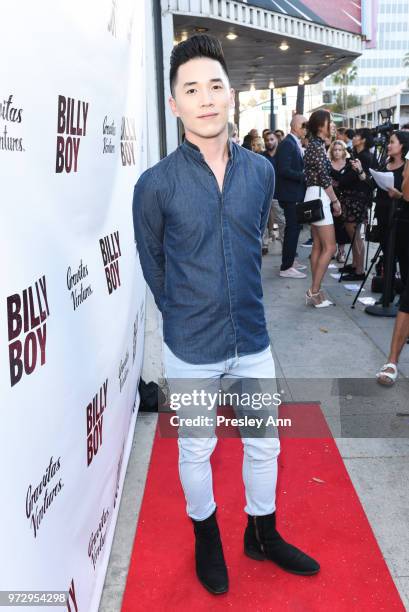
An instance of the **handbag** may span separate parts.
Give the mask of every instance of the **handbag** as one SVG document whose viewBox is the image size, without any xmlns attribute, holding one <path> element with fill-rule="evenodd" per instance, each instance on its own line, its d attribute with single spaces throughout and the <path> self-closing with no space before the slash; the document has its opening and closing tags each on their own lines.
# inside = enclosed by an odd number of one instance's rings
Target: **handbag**
<svg viewBox="0 0 409 612">
<path fill-rule="evenodd" d="M 304 202 L 300 202 L 296 204 L 296 209 L 297 223 L 302 224 L 306 223 L 310 223 L 323 220 L 325 217 L 323 208 L 323 204 L 321 198 L 318 198 L 313 200 Z M 320 196 L 321 194 L 321 186 L 320 188 Z"/>
<path fill-rule="evenodd" d="M 371 226 L 367 225 L 365 232 L 365 238 L 367 242 L 378 243 L 380 243 L 381 239 L 381 230 L 379 225 L 372 224 L 374 225 Z"/>
</svg>

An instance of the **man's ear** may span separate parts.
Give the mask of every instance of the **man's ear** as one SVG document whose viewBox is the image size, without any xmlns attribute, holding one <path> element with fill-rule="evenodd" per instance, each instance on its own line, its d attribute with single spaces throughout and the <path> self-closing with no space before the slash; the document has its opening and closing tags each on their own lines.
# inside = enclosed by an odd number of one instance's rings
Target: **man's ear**
<svg viewBox="0 0 409 612">
<path fill-rule="evenodd" d="M 230 88 L 230 102 L 229 106 L 231 109 L 235 107 L 235 90 L 232 88 Z"/>
<path fill-rule="evenodd" d="M 169 104 L 170 107 L 172 112 L 175 117 L 180 117 L 180 113 L 178 112 L 176 102 L 175 100 L 171 95 L 168 100 Z"/>
</svg>

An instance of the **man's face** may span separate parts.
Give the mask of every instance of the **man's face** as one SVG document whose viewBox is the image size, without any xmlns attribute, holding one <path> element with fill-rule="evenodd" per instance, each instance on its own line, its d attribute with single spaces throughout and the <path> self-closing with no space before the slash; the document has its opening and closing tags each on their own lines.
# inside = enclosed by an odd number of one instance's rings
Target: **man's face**
<svg viewBox="0 0 409 612">
<path fill-rule="evenodd" d="M 268 134 L 270 135 L 266 135 L 264 139 L 265 145 L 267 151 L 274 151 L 278 144 L 277 137 L 273 134 Z"/>
<path fill-rule="evenodd" d="M 294 123 L 292 129 L 292 131 L 299 137 L 297 138 L 303 139 L 306 135 L 307 129 L 306 124 L 307 126 L 307 121 L 305 117 L 303 116 L 297 115 L 294 119 Z"/>
<path fill-rule="evenodd" d="M 189 132 L 201 138 L 215 138 L 226 130 L 229 116 L 229 110 L 234 107 L 234 90 L 230 88 L 228 79 L 220 63 L 209 58 L 196 58 L 187 62 L 179 67 L 174 88 L 174 96 L 169 98 L 169 103 L 173 114 L 181 119 L 187 136 Z"/>
</svg>

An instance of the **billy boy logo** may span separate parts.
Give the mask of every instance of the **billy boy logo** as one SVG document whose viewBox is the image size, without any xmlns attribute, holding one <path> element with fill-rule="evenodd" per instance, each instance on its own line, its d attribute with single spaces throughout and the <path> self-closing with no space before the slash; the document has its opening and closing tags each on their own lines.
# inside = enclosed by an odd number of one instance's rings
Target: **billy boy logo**
<svg viewBox="0 0 409 612">
<path fill-rule="evenodd" d="M 99 241 L 104 267 L 108 291 L 109 295 L 121 285 L 119 267 L 119 257 L 121 256 L 121 252 L 119 236 L 119 231 L 115 231 L 115 232 L 104 237 L 99 240 Z"/>
<path fill-rule="evenodd" d="M 78 612 L 79 608 L 78 607 L 76 596 L 75 588 L 74 579 L 72 579 L 68 590 L 68 596 L 66 604 L 68 612 Z"/>
<path fill-rule="evenodd" d="M 107 396 L 108 378 L 106 380 L 88 405 L 86 409 L 87 435 L 87 466 L 89 466 L 102 445 L 103 440 L 102 436 L 103 428 L 103 414 L 107 406 Z"/>
<path fill-rule="evenodd" d="M 78 166 L 78 157 L 81 137 L 86 137 L 87 122 L 89 103 L 72 98 L 59 95 L 58 100 L 57 139 L 56 162 L 56 173 L 61 173 L 65 170 L 68 174 L 72 171 L 77 172 Z"/>
<path fill-rule="evenodd" d="M 128 166 L 135 165 L 135 146 L 136 138 L 135 119 L 127 117 L 123 117 L 121 127 L 121 150 L 122 166 Z"/>
<path fill-rule="evenodd" d="M 10 376 L 11 386 L 17 384 L 21 379 L 24 373 L 28 375 L 32 374 L 38 365 L 44 365 L 46 361 L 46 320 L 50 314 L 47 296 L 46 279 L 44 275 L 33 285 L 7 298 L 8 335 Z"/>
</svg>

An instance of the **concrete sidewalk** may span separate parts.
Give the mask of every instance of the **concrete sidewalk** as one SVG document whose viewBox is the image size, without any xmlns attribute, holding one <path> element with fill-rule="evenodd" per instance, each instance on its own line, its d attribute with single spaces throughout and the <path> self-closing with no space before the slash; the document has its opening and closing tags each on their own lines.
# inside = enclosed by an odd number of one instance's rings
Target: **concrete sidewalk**
<svg viewBox="0 0 409 612">
<path fill-rule="evenodd" d="M 407 413 L 409 400 L 407 381 L 403 380 L 400 387 L 389 389 L 381 388 L 374 379 L 375 373 L 387 358 L 394 320 L 368 316 L 360 303 L 353 311 L 350 307 L 354 295 L 330 276 L 330 269 L 325 278 L 324 289 L 337 305 L 323 310 L 305 306 L 304 294 L 310 283 L 309 275 L 305 280 L 279 278 L 281 244 L 277 241 L 270 245 L 270 253 L 263 258 L 263 281 L 266 316 L 280 387 L 290 400 L 296 400 L 302 395 L 302 400 L 317 399 L 318 390 L 324 413 L 336 439 L 341 454 L 406 608 L 409 607 L 409 417 L 397 417 L 396 413 L 402 410 L 402 397 L 405 398 Z M 127 473 L 111 556 L 99 612 L 117 612 L 120 608 L 150 456 L 157 415 L 140 413 L 137 420 L 134 442 Z M 344 389 L 353 384 L 353 380 L 365 390 L 362 403 L 349 411 L 353 422 L 361 425 L 362 436 L 370 436 L 372 429 L 372 421 L 381 420 L 382 437 L 340 437 L 345 424 L 342 401 L 351 397 Z M 146 340 L 147 359 L 158 370 L 161 358 L 157 330 L 154 325 Z M 401 377 L 409 377 L 409 345 L 405 345 L 399 367 Z M 306 264 L 311 250 L 299 246 L 299 256 Z M 368 422 L 368 431 L 362 426 L 362 418 Z M 338 393 L 334 393 L 334 381 L 339 383 Z M 371 295 L 368 282 L 364 295 Z M 300 237 L 300 245 L 307 236 Z M 406 430 L 406 437 L 399 437 Z"/>
</svg>

